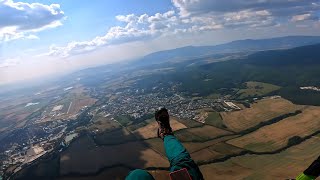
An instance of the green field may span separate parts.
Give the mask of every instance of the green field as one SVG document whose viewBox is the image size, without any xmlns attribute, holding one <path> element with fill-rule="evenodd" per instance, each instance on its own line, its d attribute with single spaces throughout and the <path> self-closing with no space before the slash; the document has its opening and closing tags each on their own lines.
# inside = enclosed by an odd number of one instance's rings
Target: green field
<svg viewBox="0 0 320 180">
<path fill-rule="evenodd" d="M 205 121 L 205 124 L 211 125 L 219 128 L 226 128 L 225 124 L 224 124 L 222 119 L 219 113 L 217 112 L 209 112 L 208 116 Z"/>
<path fill-rule="evenodd" d="M 138 129 L 147 125 L 148 123 L 146 121 L 142 121 L 144 122 L 141 122 L 137 124 L 132 124 L 128 126 L 127 125 L 128 130 L 132 132 Z"/>
<path fill-rule="evenodd" d="M 122 129 L 118 129 L 111 132 L 104 132 L 96 135 L 95 140 L 95 142 L 99 145 L 103 145 L 118 144 L 125 143 L 130 141 L 134 141 L 136 138 L 134 135 L 129 132 L 124 128 Z"/>
<path fill-rule="evenodd" d="M 129 125 L 132 121 L 132 118 L 130 116 L 124 115 L 118 115 L 120 116 L 116 116 L 115 118 L 121 125 L 125 126 Z"/>
<path fill-rule="evenodd" d="M 203 126 L 203 124 L 194 120 L 184 119 L 175 118 L 177 121 L 183 124 L 189 128 L 194 127 L 199 127 Z"/>
<path fill-rule="evenodd" d="M 280 89 L 282 87 L 271 84 L 260 82 L 259 82 L 250 81 L 245 83 L 246 88 L 244 89 L 240 89 L 237 93 L 238 99 L 244 99 L 250 97 L 258 97 L 266 95 L 272 92 Z"/>
<path fill-rule="evenodd" d="M 175 135 L 180 141 L 185 142 L 195 142 L 202 141 L 205 139 L 195 134 L 188 131 L 188 129 L 183 129 L 181 130 L 180 130 L 176 132 L 175 131 Z"/>
</svg>

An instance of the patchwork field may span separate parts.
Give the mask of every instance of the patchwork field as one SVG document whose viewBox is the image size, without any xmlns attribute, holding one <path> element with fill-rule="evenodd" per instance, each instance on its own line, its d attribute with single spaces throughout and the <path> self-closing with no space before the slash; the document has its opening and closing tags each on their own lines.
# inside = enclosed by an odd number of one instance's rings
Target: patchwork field
<svg viewBox="0 0 320 180">
<path fill-rule="evenodd" d="M 206 149 L 203 149 L 199 151 L 195 152 L 191 154 L 192 159 L 197 162 L 204 161 L 209 161 L 207 160 L 218 158 L 222 156 L 222 154 L 215 151 L 210 150 L 209 148 L 204 148 Z"/>
<path fill-rule="evenodd" d="M 95 99 L 89 98 L 85 98 L 83 99 L 77 99 L 73 100 L 71 105 L 67 111 L 68 114 L 75 114 L 79 112 L 80 110 L 86 106 L 88 106 L 93 105 L 96 101 Z"/>
<path fill-rule="evenodd" d="M 126 129 L 124 128 L 120 128 L 122 129 L 116 129 L 112 131 L 108 131 L 100 133 L 98 133 L 95 137 L 95 142 L 100 145 L 106 145 L 119 144 L 137 140 L 137 138 Z"/>
<path fill-rule="evenodd" d="M 220 129 L 212 126 L 206 125 L 205 126 L 196 128 L 191 128 L 187 129 L 187 131 L 198 136 L 199 136 L 204 139 L 210 139 L 225 135 L 227 135 L 231 134 L 231 132 Z"/>
<path fill-rule="evenodd" d="M 173 117 L 170 118 L 173 119 L 174 119 L 183 124 L 189 128 L 194 127 L 198 127 L 203 125 L 203 124 L 197 121 L 186 119 L 181 119 Z"/>
<path fill-rule="evenodd" d="M 309 107 L 304 109 L 302 113 L 285 119 L 277 123 L 267 126 L 263 127 L 256 131 L 247 135 L 228 141 L 228 143 L 239 147 L 254 151 L 261 152 L 272 151 L 278 149 L 287 145 L 289 139 L 295 136 L 304 137 L 312 134 L 320 129 L 320 107 Z"/>
<path fill-rule="evenodd" d="M 20 103 L 1 108 L 0 111 L 0 132 L 5 130 L 9 127 L 22 127 L 26 121 L 28 116 L 30 116 L 35 112 L 41 108 L 45 102 L 43 100 L 41 103 L 39 102 L 34 103 L 29 106 L 26 105 L 29 103 L 25 102 L 26 103 Z"/>
<path fill-rule="evenodd" d="M 320 149 L 320 142 L 318 137 L 312 137 L 312 138 L 298 145 L 276 154 L 268 155 L 248 155 L 232 158 L 224 162 L 205 165 L 200 167 L 203 173 L 205 178 L 210 179 L 214 173 L 214 179 L 254 179 L 287 179 L 294 178 L 310 165 L 319 155 Z"/>
<path fill-rule="evenodd" d="M 88 128 L 93 131 L 97 130 L 101 132 L 106 131 L 110 131 L 120 128 L 120 124 L 103 116 L 99 115 L 98 115 L 94 117 L 93 120 L 94 123 Z"/>
<path fill-rule="evenodd" d="M 280 89 L 280 87 L 272 84 L 265 83 L 259 82 L 250 81 L 245 83 L 246 87 L 245 89 L 242 89 L 237 92 L 237 94 L 240 96 L 237 98 L 241 99 L 248 98 L 246 97 L 262 96 L 268 94 L 272 92 Z"/>
<path fill-rule="evenodd" d="M 207 148 L 213 151 L 217 152 L 224 155 L 237 154 L 244 150 L 241 148 L 239 148 L 223 142 L 216 144 L 209 147 Z"/>
<path fill-rule="evenodd" d="M 98 180 L 106 180 L 107 178 L 111 178 L 115 180 L 121 180 L 125 179 L 126 176 L 130 170 L 130 169 L 123 167 L 116 167 L 112 168 L 109 168 L 100 173 L 91 175 L 92 176 L 80 176 L 74 175 L 64 176 L 60 178 L 57 179 L 62 180 L 93 180 L 91 179 Z"/>
<path fill-rule="evenodd" d="M 295 111 L 303 108 L 305 106 L 296 105 L 287 100 L 286 100 L 282 98 L 273 99 L 269 98 L 267 99 L 263 99 L 258 101 L 258 102 L 251 105 L 251 108 L 247 108 L 239 111 L 227 112 L 225 112 L 221 113 L 222 118 L 224 123 L 227 127 L 229 129 L 237 132 L 245 130 L 258 124 L 261 122 L 266 121 L 284 114 L 295 112 Z"/>
<path fill-rule="evenodd" d="M 169 165 L 168 161 L 163 157 L 157 153 L 140 142 L 131 142 L 123 144 L 118 145 L 102 146 L 97 147 L 91 139 L 86 136 L 74 142 L 66 151 L 61 154 L 60 165 L 60 171 L 61 175 L 66 175 L 71 173 L 82 174 L 92 173 L 96 172 L 103 167 L 111 167 L 119 164 L 119 162 L 124 165 L 128 167 L 136 168 L 155 167 L 168 167 Z"/>
<path fill-rule="evenodd" d="M 211 125 L 219 128 L 226 128 L 226 126 L 225 126 L 223 121 L 219 113 L 217 112 L 209 112 L 208 116 L 205 120 L 205 124 Z"/>
<path fill-rule="evenodd" d="M 320 147 L 319 135 L 306 140 L 300 144 L 296 145 L 277 153 L 266 155 L 256 155 L 252 154 L 240 155 L 248 150 L 259 152 L 267 152 L 274 151 L 286 146 L 291 138 L 298 136 L 302 138 L 310 135 L 320 129 L 320 107 L 295 105 L 281 97 L 277 99 L 263 99 L 251 104 L 251 108 L 245 108 L 239 111 L 222 113 L 210 112 L 204 124 L 191 120 L 172 118 L 171 124 L 176 136 L 186 148 L 194 160 L 201 165 L 200 167 L 205 179 L 244 179 L 248 180 L 263 179 L 284 179 L 293 178 L 307 167 L 319 155 Z M 88 128 L 89 132 L 74 141 L 59 157 L 59 179 L 69 180 L 78 179 L 86 180 L 91 179 L 124 179 L 129 172 L 133 169 L 149 168 L 149 172 L 158 180 L 168 179 L 168 170 L 153 170 L 158 168 L 162 169 L 170 167 L 166 157 L 162 139 L 157 138 L 157 123 L 153 118 L 143 121 L 126 123 L 122 122 L 126 126 L 121 126 L 118 122 L 109 120 L 101 114 L 94 117 L 91 124 Z M 244 131 L 261 123 L 288 113 L 294 112 L 301 109 L 302 113 L 282 119 L 272 124 L 262 126 L 244 135 Z M 211 163 L 219 158 L 222 162 Z M 241 132 L 237 134 L 232 131 Z"/>
<path fill-rule="evenodd" d="M 229 135 L 232 133 L 212 126 L 207 125 L 203 125 L 205 126 L 191 128 L 179 130 L 180 131 L 175 132 L 175 135 L 180 141 L 185 142 L 203 142 L 211 140 L 222 136 Z"/>
<path fill-rule="evenodd" d="M 227 136 L 220 138 L 204 142 L 181 142 L 188 151 L 191 154 L 195 152 L 197 152 L 203 149 L 210 148 L 214 150 L 214 151 L 221 152 L 221 151 L 214 149 L 216 148 L 211 148 L 216 146 L 219 147 L 221 146 L 221 142 L 226 141 L 230 139 L 238 137 L 239 136 Z M 165 156 L 165 152 L 162 140 L 158 138 L 154 138 L 152 139 L 148 139 L 144 141 L 149 147 L 160 153 L 164 156 Z M 232 145 L 228 145 L 227 143 L 227 147 Z M 229 149 L 231 148 L 227 148 Z M 227 150 L 229 151 L 231 150 Z M 222 153 L 224 153 L 223 151 Z M 179 140 L 179 137 L 178 138 Z"/>
<path fill-rule="evenodd" d="M 152 122 L 143 127 L 140 128 L 134 131 L 133 132 L 133 133 L 138 134 L 144 139 L 147 139 L 157 137 L 157 133 L 158 125 L 156 121 L 152 121 Z M 170 123 L 173 130 L 174 131 L 175 131 L 186 128 L 188 127 L 186 126 L 175 119 L 173 118 L 174 119 L 170 119 Z"/>
</svg>

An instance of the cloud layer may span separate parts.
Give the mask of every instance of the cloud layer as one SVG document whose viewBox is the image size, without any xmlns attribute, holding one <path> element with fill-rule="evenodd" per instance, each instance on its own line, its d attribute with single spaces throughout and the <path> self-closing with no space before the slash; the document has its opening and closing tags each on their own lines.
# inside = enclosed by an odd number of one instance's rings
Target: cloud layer
<svg viewBox="0 0 320 180">
<path fill-rule="evenodd" d="M 245 0 L 230 0 L 226 1 L 216 0 L 172 0 L 173 4 L 179 9 L 181 15 L 185 16 L 198 14 L 215 13 L 219 13 L 236 12 L 246 10 L 257 11 L 266 10 L 270 12 L 275 15 L 286 15 L 284 16 L 292 15 L 298 13 L 305 13 L 313 11 L 319 9 L 319 0 L 249 0 L 251 1 Z"/>
<path fill-rule="evenodd" d="M 39 31 L 41 31 L 47 28 L 51 28 L 56 27 L 62 25 L 61 21 L 64 17 L 64 12 L 60 9 L 60 5 L 56 4 L 46 5 L 38 3 L 33 3 L 15 2 L 12 0 L 0 0 L 0 42 L 8 41 L 22 38 L 27 39 L 33 39 L 38 38 L 32 33 Z"/>
<path fill-rule="evenodd" d="M 10 59 L 5 59 L 1 61 L 0 65 L 0 69 L 3 68 L 14 66 L 15 66 L 21 63 L 21 62 L 20 58 L 12 58 Z"/>
</svg>

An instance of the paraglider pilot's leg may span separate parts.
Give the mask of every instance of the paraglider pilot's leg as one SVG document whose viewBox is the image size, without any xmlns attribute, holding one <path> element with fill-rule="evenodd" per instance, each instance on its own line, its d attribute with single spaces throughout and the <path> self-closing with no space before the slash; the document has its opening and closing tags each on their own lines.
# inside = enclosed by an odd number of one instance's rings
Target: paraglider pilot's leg
<svg viewBox="0 0 320 180">
<path fill-rule="evenodd" d="M 190 155 L 185 148 L 173 134 L 171 126 L 170 126 L 168 110 L 166 108 L 162 108 L 155 112 L 155 118 L 159 126 L 158 131 L 158 137 L 164 141 L 164 146 L 167 157 L 170 163 L 170 172 L 172 172 L 180 170 L 187 169 L 188 178 L 190 175 L 193 180 L 202 180 L 203 178 L 202 174 L 199 169 L 196 163 L 191 159 Z M 126 179 L 128 180 L 135 179 L 153 179 L 151 175 L 147 172 L 142 170 L 135 170 L 130 173 Z M 180 176 L 176 176 L 179 178 Z"/>
<path fill-rule="evenodd" d="M 302 173 L 295 179 L 297 180 L 313 180 L 320 176 L 320 155 L 317 160 L 316 160 Z"/>
<path fill-rule="evenodd" d="M 153 176 L 146 171 L 145 170 L 137 169 L 132 171 L 131 171 L 127 177 L 126 176 L 126 180 L 154 180 Z"/>
<path fill-rule="evenodd" d="M 166 155 L 170 163 L 170 170 L 171 172 L 179 170 L 183 168 L 186 168 L 193 179 L 203 179 L 202 175 L 198 167 L 194 161 L 191 158 L 189 154 L 185 148 L 174 135 L 168 135 L 164 137 L 164 144 Z"/>
<path fill-rule="evenodd" d="M 189 154 L 185 148 L 174 135 L 166 135 L 163 140 L 164 140 L 164 144 L 166 155 L 170 163 L 170 172 L 173 172 L 181 169 L 186 168 L 191 177 L 196 180 L 201 179 L 203 179 L 202 175 L 198 167 L 194 161 L 191 158 Z M 146 171 L 144 170 L 136 169 L 138 170 L 131 171 L 129 175 L 126 178 L 126 180 L 150 180 L 154 178 Z"/>
</svg>

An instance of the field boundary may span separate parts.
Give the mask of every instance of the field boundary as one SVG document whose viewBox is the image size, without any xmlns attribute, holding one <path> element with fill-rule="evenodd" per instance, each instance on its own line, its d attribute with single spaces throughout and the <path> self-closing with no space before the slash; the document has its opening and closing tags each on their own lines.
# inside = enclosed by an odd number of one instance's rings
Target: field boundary
<svg viewBox="0 0 320 180">
<path fill-rule="evenodd" d="M 223 162 L 228 160 L 234 157 L 239 157 L 245 155 L 272 155 L 280 153 L 294 146 L 298 145 L 315 136 L 320 134 L 320 130 L 318 130 L 310 135 L 303 137 L 298 141 L 294 143 L 289 144 L 286 146 L 274 151 L 266 152 L 256 152 L 248 150 L 245 150 L 237 154 L 232 154 L 221 158 L 209 160 L 207 161 L 202 161 L 198 162 L 198 166 L 210 164 Z M 226 142 L 225 142 L 225 143 L 229 144 Z M 235 147 L 237 147 L 236 145 Z"/>
</svg>

